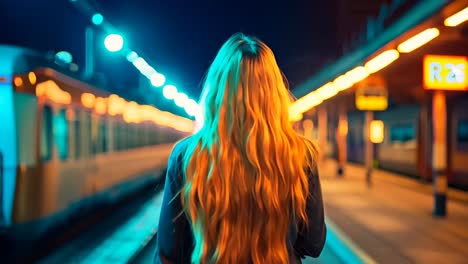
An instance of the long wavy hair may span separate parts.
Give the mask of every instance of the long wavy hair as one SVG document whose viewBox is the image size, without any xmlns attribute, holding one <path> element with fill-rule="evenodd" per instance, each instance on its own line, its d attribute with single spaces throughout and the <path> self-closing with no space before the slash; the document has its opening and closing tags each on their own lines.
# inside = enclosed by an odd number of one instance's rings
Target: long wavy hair
<svg viewBox="0 0 468 264">
<path fill-rule="evenodd" d="M 184 159 L 185 184 L 182 190 L 181 197 L 184 211 L 190 221 L 195 242 L 191 260 L 195 263 L 288 263 L 289 259 L 286 241 L 287 233 L 292 224 L 307 223 L 306 200 L 309 193 L 308 187 L 307 168 L 315 164 L 315 146 L 295 132 L 289 119 L 289 107 L 292 99 L 271 49 L 258 39 L 238 33 L 227 40 L 218 53 L 207 73 L 200 102 L 203 109 L 203 127 L 193 135 Z"/>
</svg>

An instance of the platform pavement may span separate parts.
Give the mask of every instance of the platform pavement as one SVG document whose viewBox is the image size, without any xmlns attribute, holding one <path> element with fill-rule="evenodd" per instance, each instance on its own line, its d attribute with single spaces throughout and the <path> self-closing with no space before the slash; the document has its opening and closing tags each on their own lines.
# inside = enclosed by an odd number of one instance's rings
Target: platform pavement
<svg viewBox="0 0 468 264">
<path fill-rule="evenodd" d="M 344 177 L 336 178 L 336 162 L 332 160 L 325 160 L 319 164 L 319 168 L 326 214 L 357 246 L 379 263 L 468 263 L 468 203 L 460 202 L 466 194 L 458 191 L 458 199 L 449 200 L 447 206 L 448 213 L 446 218 L 437 218 L 432 216 L 433 197 L 419 182 L 412 185 L 407 179 L 379 170 L 373 172 L 373 186 L 369 189 L 365 182 L 365 171 L 362 166 L 347 164 Z"/>
</svg>

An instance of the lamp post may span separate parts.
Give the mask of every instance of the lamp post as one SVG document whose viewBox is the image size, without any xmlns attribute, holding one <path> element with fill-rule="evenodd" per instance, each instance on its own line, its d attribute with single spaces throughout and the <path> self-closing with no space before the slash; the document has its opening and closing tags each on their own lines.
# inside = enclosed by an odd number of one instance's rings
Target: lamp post
<svg viewBox="0 0 468 264">
<path fill-rule="evenodd" d="M 95 44 L 96 32 L 94 26 L 87 26 L 85 32 L 85 67 L 84 74 L 86 79 L 90 78 L 94 75 L 95 65 Z M 123 49 L 124 44 L 124 40 L 122 36 L 118 34 L 108 34 L 104 41 L 104 45 L 108 51 L 113 52 L 117 52 Z M 95 25 L 99 25 L 99 20 L 95 18 L 96 14 L 93 18 L 93 22 Z"/>
<path fill-rule="evenodd" d="M 94 41 L 94 34 L 95 36 L 94 30 L 91 26 L 87 26 L 85 32 L 85 66 L 84 75 L 86 79 L 91 78 L 94 74 L 94 68 L 95 64 L 94 57 L 94 51 L 95 53 L 94 46 L 95 42 Z"/>
</svg>

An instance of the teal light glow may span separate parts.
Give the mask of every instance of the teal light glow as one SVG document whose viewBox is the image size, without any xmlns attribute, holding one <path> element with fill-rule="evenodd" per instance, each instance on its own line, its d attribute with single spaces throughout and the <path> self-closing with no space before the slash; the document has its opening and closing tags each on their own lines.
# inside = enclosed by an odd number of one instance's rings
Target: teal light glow
<svg viewBox="0 0 468 264">
<path fill-rule="evenodd" d="M 189 99 L 188 96 L 184 93 L 178 93 L 175 97 L 175 99 L 174 100 L 176 105 L 180 107 L 184 107 L 184 106 Z"/>
<path fill-rule="evenodd" d="M 73 57 L 70 52 L 64 51 L 60 51 L 55 55 L 56 59 L 64 63 L 69 64 L 73 61 Z"/>
<path fill-rule="evenodd" d="M 93 15 L 91 20 L 94 25 L 100 25 L 102 24 L 104 20 L 103 16 L 99 13 L 97 13 Z"/>
<path fill-rule="evenodd" d="M 107 50 L 111 52 L 115 52 L 119 51 L 123 48 L 124 40 L 122 36 L 118 34 L 110 34 L 105 38 L 104 43 L 104 44 Z"/>
<path fill-rule="evenodd" d="M 155 73 L 151 75 L 150 79 L 153 86 L 158 87 L 159 87 L 165 84 L 166 79 L 164 75 L 159 73 Z"/>
<path fill-rule="evenodd" d="M 139 58 L 138 54 L 134 51 L 132 51 L 128 53 L 126 57 L 128 61 L 132 63 L 138 58 Z"/>
<path fill-rule="evenodd" d="M 165 85 L 163 89 L 163 94 L 165 98 L 171 100 L 175 99 L 176 96 L 178 92 L 176 87 L 173 85 Z"/>
</svg>

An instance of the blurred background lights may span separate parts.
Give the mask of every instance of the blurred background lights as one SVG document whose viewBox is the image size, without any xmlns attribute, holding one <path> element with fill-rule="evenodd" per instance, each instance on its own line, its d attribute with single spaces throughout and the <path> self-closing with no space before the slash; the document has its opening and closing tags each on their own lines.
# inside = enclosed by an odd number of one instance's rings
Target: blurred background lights
<svg viewBox="0 0 468 264">
<path fill-rule="evenodd" d="M 102 24 L 104 19 L 102 15 L 99 13 L 97 13 L 93 15 L 91 20 L 94 25 L 100 25 Z"/>
<path fill-rule="evenodd" d="M 180 107 L 184 107 L 184 106 L 189 99 L 187 95 L 183 93 L 178 93 L 175 98 L 175 104 Z"/>
<path fill-rule="evenodd" d="M 120 51 L 123 47 L 124 41 L 122 36 L 118 34 L 110 34 L 105 38 L 104 42 L 106 49 L 111 52 L 115 52 Z"/>
<path fill-rule="evenodd" d="M 133 63 L 137 58 L 139 58 L 137 53 L 133 51 L 131 51 L 131 53 L 130 51 L 126 57 L 128 61 Z"/>
<path fill-rule="evenodd" d="M 164 75 L 160 73 L 155 73 L 151 75 L 150 79 L 153 86 L 158 87 L 162 86 L 165 82 L 166 79 Z"/>
<path fill-rule="evenodd" d="M 157 71 L 143 58 L 136 52 L 131 50 L 127 50 L 124 55 L 128 61 L 134 65 L 141 74 L 150 80 L 152 86 L 156 87 L 160 87 L 164 86 L 162 92 L 164 97 L 169 100 L 173 100 L 177 106 L 183 108 L 189 116 L 195 117 L 199 126 L 202 125 L 201 116 L 201 110 L 196 101 L 188 97 L 185 93 L 179 92 L 175 85 L 165 85 L 167 77 Z M 121 51 L 124 47 L 124 39 L 122 35 L 116 34 L 108 34 L 104 40 L 104 45 L 107 50 L 111 52 L 116 52 Z M 114 95 L 106 104 L 108 103 L 109 109 L 106 110 L 110 113 L 114 115 L 125 107 L 119 103 L 117 108 L 117 100 Z M 128 121 L 135 121 L 139 115 L 136 114 L 133 103 L 129 105 L 124 117 Z M 103 15 L 99 13 L 94 13 L 91 18 L 91 22 L 97 26 L 104 24 L 104 19 Z M 57 54 L 57 58 L 62 62 L 71 63 L 72 59 L 71 54 L 67 53 Z M 90 102 L 93 101 L 88 95 L 84 95 L 82 99 L 88 106 L 95 105 Z M 106 111 L 105 107 L 99 106 L 97 110 L 101 112 Z M 151 112 L 146 110 L 145 115 Z"/>
<path fill-rule="evenodd" d="M 199 109 L 198 104 L 192 99 L 188 99 L 184 107 L 185 112 L 191 116 L 194 116 L 198 113 Z"/>
<path fill-rule="evenodd" d="M 55 60 L 67 64 L 71 63 L 73 61 L 73 57 L 71 53 L 66 51 L 58 51 L 55 56 Z"/>
<path fill-rule="evenodd" d="M 170 100 L 176 99 L 175 98 L 178 92 L 176 87 L 173 85 L 165 85 L 163 89 L 163 93 L 164 97 Z"/>
<path fill-rule="evenodd" d="M 30 82 L 32 85 L 36 84 L 37 78 L 34 72 L 30 72 L 28 75 L 28 78 Z"/>
</svg>

